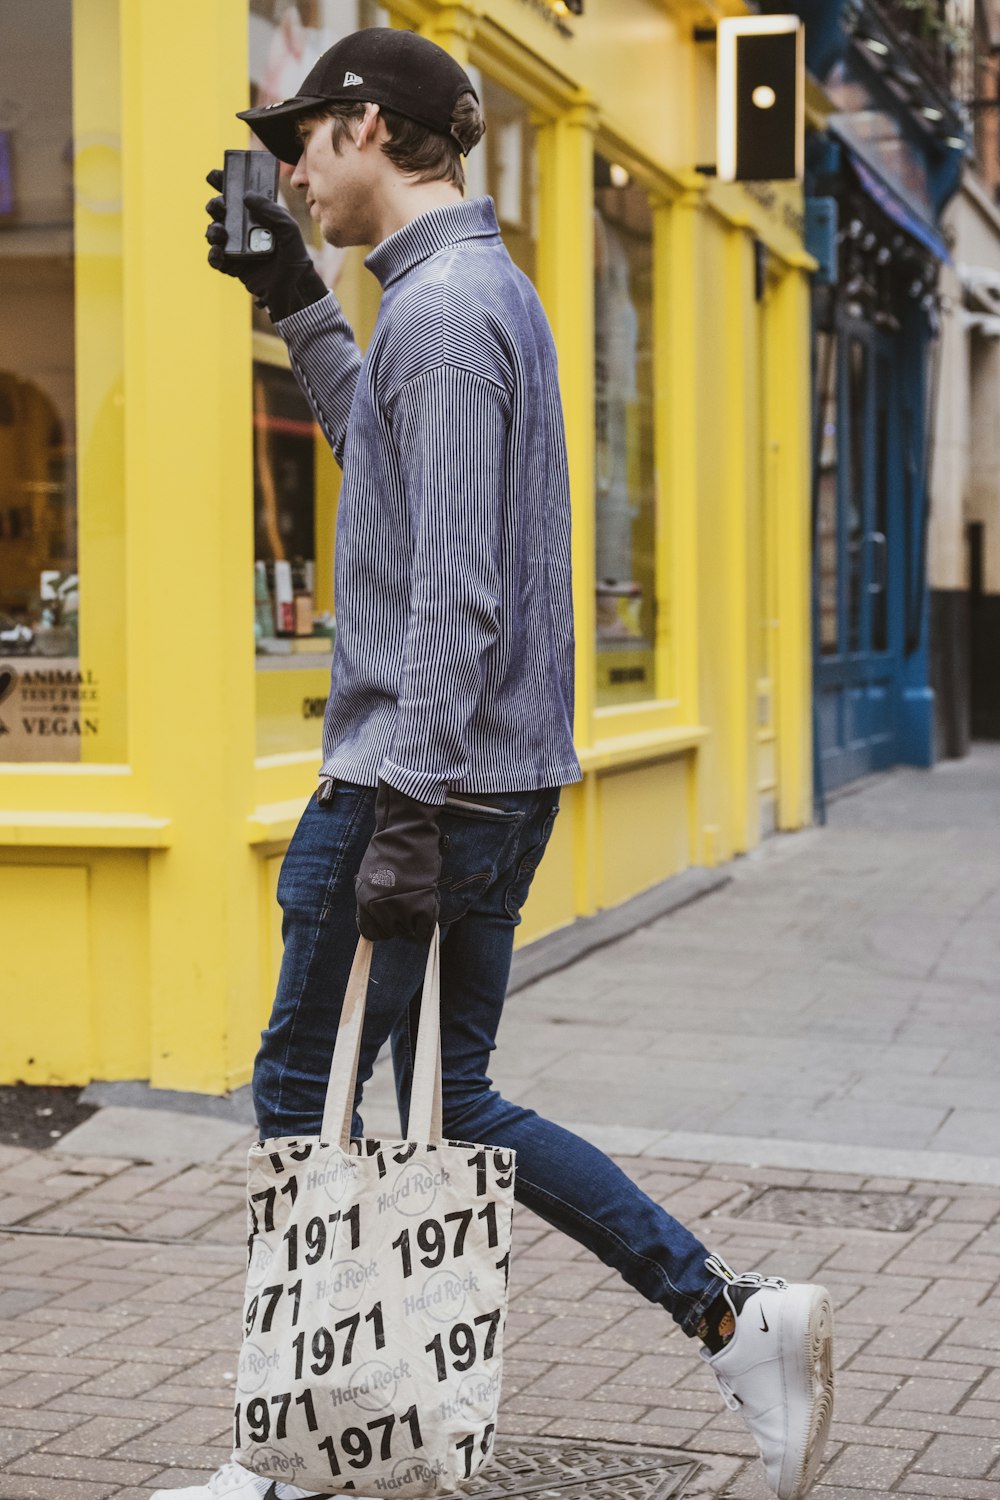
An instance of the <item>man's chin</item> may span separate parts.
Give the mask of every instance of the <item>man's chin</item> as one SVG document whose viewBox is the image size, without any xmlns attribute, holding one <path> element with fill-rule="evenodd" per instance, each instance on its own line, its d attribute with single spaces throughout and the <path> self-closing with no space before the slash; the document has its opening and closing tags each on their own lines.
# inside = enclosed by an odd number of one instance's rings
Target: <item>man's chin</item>
<svg viewBox="0 0 1000 1500">
<path fill-rule="evenodd" d="M 321 219 L 318 226 L 321 236 L 326 243 L 337 249 L 345 249 L 360 242 L 356 234 L 352 234 L 349 228 L 343 225 L 329 222 Z"/>
</svg>

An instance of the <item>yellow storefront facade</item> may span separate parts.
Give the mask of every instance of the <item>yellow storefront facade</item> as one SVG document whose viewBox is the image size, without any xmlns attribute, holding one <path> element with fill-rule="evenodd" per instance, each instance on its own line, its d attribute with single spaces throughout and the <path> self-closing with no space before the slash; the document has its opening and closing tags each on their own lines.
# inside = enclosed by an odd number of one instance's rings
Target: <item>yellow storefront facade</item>
<svg viewBox="0 0 1000 1500">
<path fill-rule="evenodd" d="M 331 563 L 339 476 L 296 389 L 281 345 L 238 287 L 204 263 L 204 172 L 248 139 L 234 112 L 291 93 L 320 51 L 358 24 L 408 25 L 433 38 L 467 65 L 484 101 L 488 136 L 469 160 L 469 192 L 491 192 L 509 249 L 539 288 L 558 346 L 571 468 L 577 656 L 576 739 L 585 779 L 569 791 L 518 935 L 522 944 L 623 902 L 692 866 L 716 866 L 809 819 L 811 802 L 809 567 L 809 259 L 802 246 L 802 193 L 793 185 L 722 186 L 696 168 L 714 159 L 714 50 L 693 36 L 742 4 L 620 0 L 572 14 L 556 0 L 394 0 L 390 8 L 355 0 L 50 0 L 44 25 L 32 0 L 6 4 L 0 137 L 0 1081 L 59 1083 L 145 1078 L 157 1087 L 219 1092 L 246 1083 L 281 955 L 275 886 L 281 857 L 315 781 L 335 619 Z M 314 248 L 364 343 L 377 310 L 377 287 L 356 253 Z"/>
</svg>

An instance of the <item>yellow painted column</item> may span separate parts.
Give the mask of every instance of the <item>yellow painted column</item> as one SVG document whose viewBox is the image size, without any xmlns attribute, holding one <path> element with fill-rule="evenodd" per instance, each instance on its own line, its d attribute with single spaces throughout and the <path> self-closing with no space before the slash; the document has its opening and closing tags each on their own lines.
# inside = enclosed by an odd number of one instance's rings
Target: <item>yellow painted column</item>
<svg viewBox="0 0 1000 1500">
<path fill-rule="evenodd" d="M 719 412 L 720 438 L 726 444 L 724 508 L 724 536 L 719 538 L 720 596 L 725 602 L 726 630 L 724 660 L 716 665 L 726 681 L 727 719 L 722 759 L 729 790 L 728 847 L 735 853 L 745 852 L 758 841 L 750 819 L 756 812 L 756 798 L 751 785 L 756 775 L 756 746 L 752 711 L 748 577 L 748 479 L 756 434 L 750 431 L 747 408 L 748 383 L 757 377 L 750 363 L 749 321 L 753 294 L 747 241 L 742 231 L 731 229 L 726 236 L 724 285 L 722 291 L 725 308 L 724 388 Z"/>
<path fill-rule="evenodd" d="M 252 799 L 254 739 L 252 604 L 251 342 L 249 298 L 238 284 L 211 271 L 205 262 L 205 171 L 222 163 L 224 147 L 244 144 L 245 133 L 232 114 L 247 103 L 247 5 L 172 0 L 169 6 L 122 0 L 122 41 L 125 283 L 125 462 L 127 509 L 129 744 L 152 810 L 172 819 L 173 846 L 150 857 L 149 938 L 151 1033 L 150 1078 L 154 1085 L 207 1091 L 223 1089 L 255 1026 L 258 903 L 255 860 L 245 840 L 245 821 Z"/>
<path fill-rule="evenodd" d="M 80 670 L 96 684 L 95 718 L 99 732 L 81 739 L 81 759 L 92 763 L 126 761 L 126 689 L 123 614 L 125 590 L 125 528 L 123 459 L 122 320 L 122 254 L 119 44 L 119 0 L 74 0 L 72 19 L 73 76 L 74 298 L 75 372 L 79 576 L 81 581 Z"/>
<path fill-rule="evenodd" d="M 594 504 L 594 399 L 593 138 L 597 120 L 590 104 L 582 99 L 551 122 L 541 122 L 537 137 L 541 181 L 538 274 L 538 289 L 553 331 L 558 355 L 567 444 L 572 510 L 572 559 L 576 644 L 576 688 L 575 741 L 580 750 L 592 746 L 595 738 L 596 542 Z M 592 914 L 601 903 L 599 801 L 594 774 L 590 773 L 574 806 L 578 810 L 574 826 L 575 903 L 578 914 Z"/>
<path fill-rule="evenodd" d="M 464 5 L 445 4 L 419 23 L 419 32 L 436 43 L 449 53 L 463 68 L 469 65 L 470 45 L 475 33 L 475 15 Z"/>
<path fill-rule="evenodd" d="M 661 605 L 657 618 L 656 695 L 659 700 L 677 699 L 683 722 L 699 723 L 698 646 L 697 388 L 693 373 L 697 367 L 697 314 L 695 294 L 698 214 L 701 195 L 696 189 L 655 205 L 657 276 L 654 299 L 656 420 L 656 471 L 659 478 L 659 510 L 657 530 L 657 593 Z"/>
<path fill-rule="evenodd" d="M 812 791 L 812 668 L 810 596 L 811 510 L 810 301 L 808 275 L 802 270 L 789 270 L 778 280 L 773 297 L 774 344 L 777 362 L 773 374 L 774 402 L 772 420 L 780 436 L 776 498 L 777 530 L 775 566 L 778 628 L 776 656 L 776 722 L 779 777 L 777 811 L 779 829 L 796 829 L 811 821 Z"/>
</svg>

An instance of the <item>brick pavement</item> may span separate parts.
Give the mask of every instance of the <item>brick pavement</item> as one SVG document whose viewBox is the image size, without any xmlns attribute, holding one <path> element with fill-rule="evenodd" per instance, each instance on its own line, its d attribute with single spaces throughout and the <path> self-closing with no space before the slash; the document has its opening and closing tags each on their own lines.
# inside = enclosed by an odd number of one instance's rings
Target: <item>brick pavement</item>
<svg viewBox="0 0 1000 1500">
<path fill-rule="evenodd" d="M 1 1148 L 0 1226 L 0 1278 L 0 1500 L 139 1500 L 160 1484 L 191 1483 L 226 1457 L 242 1285 L 243 1171 L 239 1162 L 149 1165 Z M 824 1280 L 835 1298 L 838 1336 L 838 1414 L 817 1500 L 891 1496 L 1000 1500 L 1000 1190 L 644 1159 L 621 1160 L 648 1191 L 738 1266 Z M 686 1451 L 704 1464 L 700 1477 L 685 1493 L 693 1500 L 762 1500 L 767 1493 L 741 1422 L 721 1406 L 710 1377 L 674 1325 L 566 1239 L 519 1210 L 501 1432 L 589 1439 Z M 876 1194 L 908 1192 L 924 1199 L 920 1220 L 907 1231 L 785 1224 L 739 1214 L 768 1185 Z"/>
</svg>

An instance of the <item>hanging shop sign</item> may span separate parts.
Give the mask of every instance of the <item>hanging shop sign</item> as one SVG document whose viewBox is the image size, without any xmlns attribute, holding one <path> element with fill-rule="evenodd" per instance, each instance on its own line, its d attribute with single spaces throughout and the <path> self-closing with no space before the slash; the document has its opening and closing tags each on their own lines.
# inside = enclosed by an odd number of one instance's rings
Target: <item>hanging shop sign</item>
<svg viewBox="0 0 1000 1500">
<path fill-rule="evenodd" d="M 804 172 L 805 110 L 805 32 L 798 15 L 764 15 L 720 20 L 717 33 L 717 176 L 723 182 L 801 180 Z"/>
</svg>

